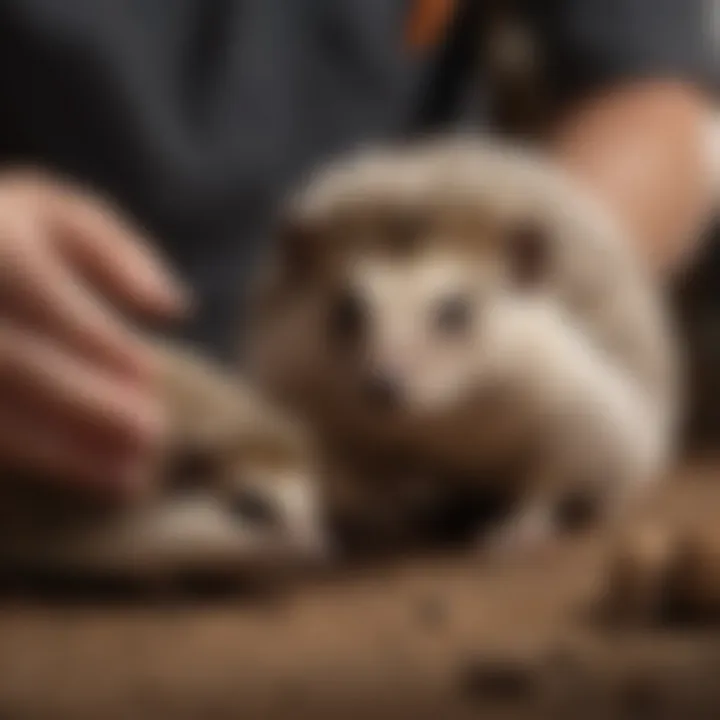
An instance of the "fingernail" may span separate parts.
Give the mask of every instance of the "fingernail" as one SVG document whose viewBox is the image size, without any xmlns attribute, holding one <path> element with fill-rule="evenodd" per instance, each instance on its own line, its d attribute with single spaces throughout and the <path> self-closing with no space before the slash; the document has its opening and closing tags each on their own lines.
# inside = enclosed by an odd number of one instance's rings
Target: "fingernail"
<svg viewBox="0 0 720 720">
<path fill-rule="evenodd" d="M 194 304 L 194 292 L 190 285 L 175 275 L 170 275 L 166 272 L 159 283 L 155 283 L 155 288 L 158 299 L 169 311 L 184 314 L 188 313 L 192 308 Z"/>
</svg>

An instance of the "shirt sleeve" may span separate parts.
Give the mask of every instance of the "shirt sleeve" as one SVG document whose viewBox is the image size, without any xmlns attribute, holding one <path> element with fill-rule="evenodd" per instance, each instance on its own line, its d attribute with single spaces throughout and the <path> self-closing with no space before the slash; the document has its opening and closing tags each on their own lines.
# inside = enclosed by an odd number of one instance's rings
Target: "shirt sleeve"
<svg viewBox="0 0 720 720">
<path fill-rule="evenodd" d="M 530 1 L 525 4 L 531 21 L 540 35 L 551 80 L 562 98 L 590 91 L 613 82 L 646 78 L 671 78 L 684 79 L 708 88 L 715 95 L 720 89 L 720 0 L 547 0 L 543 3 Z"/>
</svg>

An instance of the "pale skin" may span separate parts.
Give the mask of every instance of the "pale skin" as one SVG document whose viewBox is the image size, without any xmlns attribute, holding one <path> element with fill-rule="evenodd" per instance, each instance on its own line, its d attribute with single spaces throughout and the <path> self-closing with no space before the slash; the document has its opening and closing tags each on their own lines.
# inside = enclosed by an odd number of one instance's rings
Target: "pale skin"
<svg viewBox="0 0 720 720">
<path fill-rule="evenodd" d="M 693 261 L 703 224 L 711 211 L 712 196 L 709 180 L 705 130 L 711 113 L 711 103 L 700 91 L 690 85 L 672 81 L 655 80 L 633 83 L 593 97 L 572 110 L 558 125 L 552 141 L 552 147 L 559 162 L 566 167 L 597 196 L 622 224 L 654 272 L 663 278 L 670 278 Z"/>
<path fill-rule="evenodd" d="M 40 175 L 9 171 L 0 177 L 0 458 L 2 464 L 37 471 L 52 470 L 56 475 L 99 486 L 131 487 L 148 464 L 163 435 L 162 409 L 155 392 L 153 361 L 126 313 L 146 313 L 169 320 L 187 310 L 188 296 L 162 260 L 150 249 L 153 244 L 96 198 Z M 696 90 L 678 83 L 657 81 L 619 88 L 591 99 L 569 112 L 559 126 L 552 142 L 558 161 L 589 187 L 623 223 L 656 273 L 667 277 L 693 256 L 692 234 L 710 207 L 701 147 L 702 124 L 709 113 L 710 103 Z"/>
<path fill-rule="evenodd" d="M 162 413 L 153 391 L 154 361 L 125 313 L 144 313 L 168 319 L 182 311 L 187 302 L 186 294 L 140 234 L 99 199 L 57 180 L 24 171 L 0 175 L 0 460 L 5 468 L 36 471 L 79 482 L 120 487 L 143 475 L 143 465 L 163 435 Z"/>
</svg>

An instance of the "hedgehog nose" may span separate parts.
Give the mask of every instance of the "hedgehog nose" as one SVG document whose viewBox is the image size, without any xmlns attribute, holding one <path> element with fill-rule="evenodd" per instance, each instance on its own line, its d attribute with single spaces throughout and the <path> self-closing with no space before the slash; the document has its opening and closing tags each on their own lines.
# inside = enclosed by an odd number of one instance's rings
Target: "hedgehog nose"
<svg viewBox="0 0 720 720">
<path fill-rule="evenodd" d="M 380 372 L 374 372 L 369 375 L 365 382 L 365 393 L 367 398 L 373 405 L 379 409 L 388 410 L 395 408 L 400 404 L 402 397 L 402 390 L 400 381 L 396 378 L 386 373 Z"/>
</svg>

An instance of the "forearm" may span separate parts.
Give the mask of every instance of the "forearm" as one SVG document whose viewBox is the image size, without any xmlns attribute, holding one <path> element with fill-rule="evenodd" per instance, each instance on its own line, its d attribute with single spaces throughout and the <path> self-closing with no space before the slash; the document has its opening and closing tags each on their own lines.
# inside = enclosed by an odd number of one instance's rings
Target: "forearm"
<svg viewBox="0 0 720 720">
<path fill-rule="evenodd" d="M 560 163 L 564 165 L 600 199 L 625 227 L 653 268 L 663 276 L 669 276 L 692 260 L 698 244 L 701 230 L 710 212 L 712 201 L 707 143 L 707 129 L 712 108 L 708 99 L 688 86 L 667 82 L 646 82 L 628 86 L 588 100 L 564 116 L 552 138 L 552 148 Z"/>
</svg>

